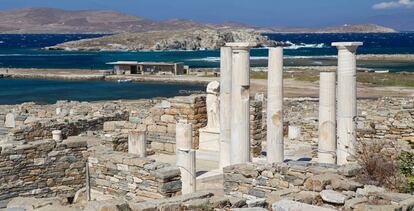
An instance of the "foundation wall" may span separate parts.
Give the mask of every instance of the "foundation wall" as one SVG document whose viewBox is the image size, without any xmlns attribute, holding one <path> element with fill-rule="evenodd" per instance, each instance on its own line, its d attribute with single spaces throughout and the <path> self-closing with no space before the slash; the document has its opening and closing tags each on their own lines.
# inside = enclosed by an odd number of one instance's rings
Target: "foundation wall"
<svg viewBox="0 0 414 211">
<path fill-rule="evenodd" d="M 92 153 L 88 159 L 91 188 L 94 193 L 99 193 L 99 195 L 106 195 L 123 198 L 127 200 L 139 201 L 153 199 L 167 198 L 177 195 L 181 190 L 181 178 L 179 168 L 169 164 L 161 163 L 149 158 L 139 158 L 138 156 L 126 153 L 113 151 L 111 149 L 99 147 L 99 148 L 92 149 Z"/>
<path fill-rule="evenodd" d="M 40 140 L 31 142 L 27 144 L 10 147 L 6 146 L 0 147 L 0 201 L 7 201 L 8 199 L 20 196 L 50 197 L 58 195 L 65 197 L 73 197 L 77 190 L 85 186 L 85 166 L 87 145 L 86 141 L 76 140 L 66 140 L 60 143 L 50 140 Z"/>
</svg>

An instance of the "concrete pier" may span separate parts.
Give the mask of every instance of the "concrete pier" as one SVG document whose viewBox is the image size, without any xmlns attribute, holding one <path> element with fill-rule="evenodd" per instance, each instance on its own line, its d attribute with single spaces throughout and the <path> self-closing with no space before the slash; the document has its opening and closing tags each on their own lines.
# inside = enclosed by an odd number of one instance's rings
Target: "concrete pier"
<svg viewBox="0 0 414 211">
<path fill-rule="evenodd" d="M 268 82 L 268 89 L 267 112 L 267 161 L 270 163 L 283 162 L 284 158 L 284 148 L 283 125 L 283 48 L 279 47 L 275 48 L 269 48 L 269 55 Z"/>
<path fill-rule="evenodd" d="M 146 157 L 147 153 L 146 152 L 146 144 L 147 146 L 146 134 L 145 132 L 141 132 L 133 131 L 128 134 L 128 153 L 135 154 L 139 156 L 140 157 Z"/>
<path fill-rule="evenodd" d="M 232 82 L 231 91 L 232 89 L 231 98 L 231 141 L 230 154 L 231 164 L 237 164 L 251 162 L 250 147 L 250 49 L 258 45 L 255 43 L 228 43 L 225 45 L 232 48 Z"/>
<path fill-rule="evenodd" d="M 222 47 L 221 50 L 220 76 L 220 131 L 219 154 L 219 168 L 222 169 L 222 168 L 230 165 L 230 151 L 231 129 L 231 112 L 232 108 L 231 103 L 231 97 L 232 75 L 232 49 L 229 47 Z"/>
<path fill-rule="evenodd" d="M 356 101 L 357 97 L 356 70 L 356 49 L 364 43 L 360 42 L 335 42 L 331 45 L 338 47 L 338 68 L 337 72 L 338 78 L 337 93 L 338 97 L 337 126 L 337 164 L 342 165 L 347 163 L 347 157 L 355 154 L 356 130 L 356 125 L 357 105 Z"/>
<path fill-rule="evenodd" d="M 176 164 L 180 169 L 181 173 L 182 187 L 182 194 L 187 194 L 196 192 L 196 157 L 195 150 L 192 149 L 192 125 L 185 120 L 180 120 L 176 125 Z"/>
<path fill-rule="evenodd" d="M 63 139 L 62 135 L 62 131 L 60 130 L 55 130 L 53 131 L 52 132 L 52 139 L 58 142 L 62 141 Z"/>
<path fill-rule="evenodd" d="M 337 147 L 336 138 L 336 72 L 320 72 L 320 83 L 319 106 L 319 131 L 318 154 L 318 163 L 325 163 L 336 164 L 336 151 Z"/>
</svg>

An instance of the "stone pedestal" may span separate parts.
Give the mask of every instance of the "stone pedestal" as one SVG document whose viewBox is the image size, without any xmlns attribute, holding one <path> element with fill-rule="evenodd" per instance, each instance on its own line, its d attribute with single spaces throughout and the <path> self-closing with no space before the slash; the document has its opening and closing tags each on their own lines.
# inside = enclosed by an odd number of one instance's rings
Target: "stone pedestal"
<svg viewBox="0 0 414 211">
<path fill-rule="evenodd" d="M 60 130 L 55 130 L 53 131 L 52 132 L 52 139 L 58 142 L 61 142 L 63 139 L 62 135 L 62 131 Z"/>
<path fill-rule="evenodd" d="M 258 45 L 255 43 L 228 43 L 225 45 L 232 48 L 232 84 L 231 91 L 232 89 L 231 98 L 231 141 L 230 154 L 231 164 L 237 164 L 251 162 L 250 147 L 250 49 Z"/>
<path fill-rule="evenodd" d="M 338 104 L 337 119 L 337 164 L 342 165 L 347 163 L 347 157 L 351 155 L 355 155 L 356 129 L 357 101 L 356 66 L 356 49 L 364 43 L 360 42 L 336 42 L 331 45 L 338 47 L 338 68 L 337 73 L 338 77 L 337 94 L 338 99 L 337 106 Z"/>
<path fill-rule="evenodd" d="M 197 151 L 197 158 L 203 160 L 219 161 L 220 155 L 219 149 L 221 149 L 220 146 L 220 129 L 215 129 L 203 128 L 199 130 L 199 148 Z"/>
<path fill-rule="evenodd" d="M 146 147 L 147 143 L 146 138 L 146 133 L 144 132 L 133 131 L 128 134 L 128 153 L 135 154 L 139 156 L 140 157 L 146 157 Z"/>
<path fill-rule="evenodd" d="M 8 113 L 5 117 L 4 127 L 8 128 L 12 128 L 16 127 L 15 115 L 12 113 Z"/>
</svg>

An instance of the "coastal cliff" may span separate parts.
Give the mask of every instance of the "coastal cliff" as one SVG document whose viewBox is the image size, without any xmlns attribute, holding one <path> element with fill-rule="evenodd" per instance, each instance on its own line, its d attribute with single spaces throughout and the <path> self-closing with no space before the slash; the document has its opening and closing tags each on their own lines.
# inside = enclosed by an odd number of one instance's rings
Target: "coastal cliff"
<svg viewBox="0 0 414 211">
<path fill-rule="evenodd" d="M 93 51 L 110 51 L 114 50 L 131 51 L 139 51 L 148 50 L 152 51 L 159 50 L 209 50 L 218 49 L 223 46 L 227 42 L 254 42 L 258 43 L 258 47 L 265 47 L 284 46 L 288 44 L 271 40 L 257 32 L 250 30 L 240 30 L 234 31 L 203 29 L 199 29 L 196 30 L 157 31 L 136 33 L 124 33 L 98 38 L 80 40 L 63 43 L 58 45 L 46 48 L 49 50 L 70 50 Z"/>
</svg>

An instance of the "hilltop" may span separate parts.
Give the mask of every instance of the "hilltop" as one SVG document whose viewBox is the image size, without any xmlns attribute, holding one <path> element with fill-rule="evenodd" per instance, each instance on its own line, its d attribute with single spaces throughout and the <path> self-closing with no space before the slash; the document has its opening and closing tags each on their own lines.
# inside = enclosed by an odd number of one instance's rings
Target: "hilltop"
<svg viewBox="0 0 414 211">
<path fill-rule="evenodd" d="M 152 50 L 200 50 L 205 49 L 210 50 L 217 49 L 224 45 L 227 42 L 254 42 L 258 43 L 258 47 L 271 47 L 281 45 L 286 45 L 286 43 L 269 40 L 268 37 L 261 35 L 259 32 L 250 30 L 224 30 L 202 29 L 195 30 L 193 29 L 189 29 L 185 30 L 140 32 L 134 33 L 122 33 L 114 35 L 97 38 L 74 41 L 63 43 L 52 47 L 48 47 L 49 50 L 73 50 L 96 51 L 104 50 L 109 51 L 118 50 L 129 51 Z"/>
<path fill-rule="evenodd" d="M 0 12 L 0 33 L 107 33 L 138 32 L 161 31 L 175 30 L 196 29 L 236 30 L 247 29 L 265 32 L 324 33 L 373 32 L 396 32 L 393 29 L 372 24 L 358 24 L 324 28 L 320 29 L 296 28 L 264 27 L 253 26 L 241 23 L 231 22 L 217 23 L 219 24 L 205 23 L 183 19 L 174 19 L 161 21 L 148 19 L 143 17 L 129 15 L 112 11 L 90 10 L 79 10 L 75 11 L 50 8 L 29 8 L 25 9 L 21 9 L 4 11 Z"/>
</svg>

